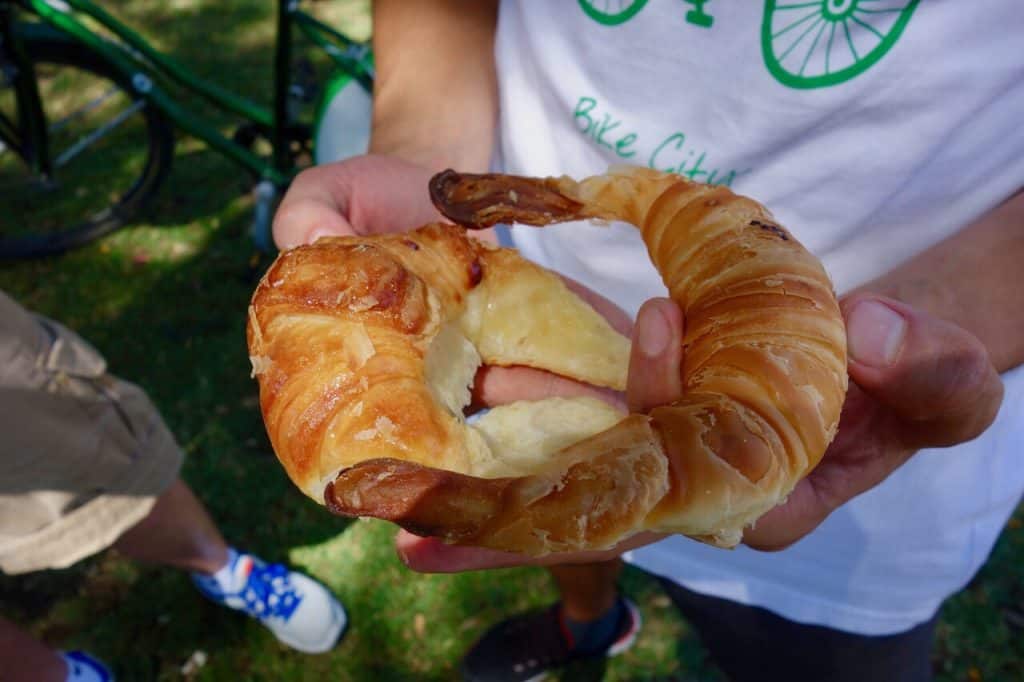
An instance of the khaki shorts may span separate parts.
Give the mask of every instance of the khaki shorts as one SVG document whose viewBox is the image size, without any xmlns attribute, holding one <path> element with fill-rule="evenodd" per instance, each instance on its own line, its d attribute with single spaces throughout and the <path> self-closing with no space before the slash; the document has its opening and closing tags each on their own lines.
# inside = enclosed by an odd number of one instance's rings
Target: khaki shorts
<svg viewBox="0 0 1024 682">
<path fill-rule="evenodd" d="M 60 324 L 33 315 L 0 291 L 0 570 L 10 574 L 67 566 L 105 548 L 148 514 L 158 496 L 175 481 L 183 454 L 154 406 L 140 388 L 107 374 L 105 360 L 88 343 Z"/>
</svg>

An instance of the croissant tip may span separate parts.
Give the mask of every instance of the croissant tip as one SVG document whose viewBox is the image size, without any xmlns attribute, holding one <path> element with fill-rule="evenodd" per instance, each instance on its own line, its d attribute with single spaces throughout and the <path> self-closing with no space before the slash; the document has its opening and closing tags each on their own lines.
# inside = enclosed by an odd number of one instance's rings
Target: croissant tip
<svg viewBox="0 0 1024 682">
<path fill-rule="evenodd" d="M 461 174 L 451 168 L 447 168 L 433 175 L 429 182 L 428 187 L 429 195 L 432 203 L 442 214 L 447 215 L 446 210 L 449 204 L 451 189 L 459 183 L 462 178 Z"/>
</svg>

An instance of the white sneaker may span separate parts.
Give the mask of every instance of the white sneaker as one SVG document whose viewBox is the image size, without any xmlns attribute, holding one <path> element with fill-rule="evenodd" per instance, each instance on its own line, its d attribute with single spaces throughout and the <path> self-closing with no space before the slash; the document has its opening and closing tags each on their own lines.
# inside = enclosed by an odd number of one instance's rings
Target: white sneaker
<svg viewBox="0 0 1024 682">
<path fill-rule="evenodd" d="M 199 590 L 214 602 L 245 613 L 261 621 L 280 641 L 297 650 L 306 653 L 320 653 L 331 650 L 347 626 L 347 617 L 343 606 L 323 585 L 304 574 L 290 570 L 282 564 L 267 564 L 253 555 L 232 552 L 229 560 L 227 581 L 237 589 L 225 589 L 217 578 L 193 574 L 193 580 Z"/>
<path fill-rule="evenodd" d="M 59 652 L 61 657 L 65 660 L 68 669 L 67 682 L 113 682 L 113 676 L 109 669 L 99 660 L 84 652 L 76 650 L 75 651 Z"/>
</svg>

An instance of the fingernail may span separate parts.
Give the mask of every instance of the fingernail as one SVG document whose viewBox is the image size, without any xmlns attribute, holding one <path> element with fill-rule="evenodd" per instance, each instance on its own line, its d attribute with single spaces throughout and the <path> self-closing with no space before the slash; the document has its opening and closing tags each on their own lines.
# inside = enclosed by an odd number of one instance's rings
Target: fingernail
<svg viewBox="0 0 1024 682">
<path fill-rule="evenodd" d="M 667 320 L 659 310 L 652 310 L 641 318 L 637 335 L 637 342 L 642 353 L 649 358 L 654 358 L 663 354 L 671 340 L 671 329 Z"/>
<path fill-rule="evenodd" d="M 906 320 L 897 312 L 888 306 L 878 301 L 867 300 L 857 304 L 851 312 L 847 324 L 848 347 L 851 357 L 859 363 L 876 367 L 886 367 L 894 364 L 902 348 L 907 326 Z"/>
<path fill-rule="evenodd" d="M 322 237 L 329 236 L 332 234 L 329 230 L 322 228 L 316 228 L 310 232 L 308 238 L 307 243 L 312 244 Z"/>
</svg>

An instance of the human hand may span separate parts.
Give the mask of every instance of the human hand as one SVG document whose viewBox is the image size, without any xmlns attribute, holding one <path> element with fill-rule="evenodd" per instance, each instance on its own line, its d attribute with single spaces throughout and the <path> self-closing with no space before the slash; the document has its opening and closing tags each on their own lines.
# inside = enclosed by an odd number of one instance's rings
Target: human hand
<svg viewBox="0 0 1024 682">
<path fill-rule="evenodd" d="M 850 384 L 837 435 L 817 467 L 798 484 L 785 503 L 765 514 L 743 535 L 745 544 L 760 550 L 781 550 L 815 529 L 837 507 L 878 484 L 921 448 L 950 446 L 975 438 L 994 420 L 1002 397 L 1002 385 L 983 345 L 967 331 L 900 302 L 861 292 L 841 302 L 847 326 Z M 627 398 L 631 411 L 644 411 L 677 398 L 682 392 L 680 373 L 683 320 L 679 309 L 668 299 L 655 299 L 642 306 L 634 329 Z M 623 551 L 656 541 L 658 536 L 644 533 L 607 552 L 551 555 L 535 559 L 481 549 L 449 546 L 402 532 L 396 542 L 401 558 L 413 569 L 430 572 L 447 572 L 516 565 L 590 562 L 610 558 Z"/>
<path fill-rule="evenodd" d="M 635 326 L 631 324 L 627 315 L 606 299 L 574 282 L 567 280 L 567 284 L 587 301 L 619 331 L 632 336 L 631 353 L 626 395 L 613 398 L 607 393 L 598 396 L 635 412 L 645 412 L 658 405 L 670 402 L 681 392 L 679 384 L 683 322 L 679 308 L 669 299 L 654 299 L 641 306 Z M 435 538 L 424 538 L 400 529 L 396 537 L 396 548 L 400 557 L 412 569 L 424 572 L 450 572 L 521 565 L 547 565 L 571 563 L 588 563 L 612 559 L 631 549 L 657 541 L 665 536 L 653 533 L 640 533 L 610 550 L 548 555 L 537 558 L 475 547 L 448 545 Z M 529 368 L 490 368 L 489 372 L 479 374 L 474 392 L 485 404 L 494 405 L 515 400 L 536 400 L 555 395 L 595 394 L 598 390 L 567 379 Z M 666 381 L 667 376 L 677 377 L 676 382 Z"/>
<path fill-rule="evenodd" d="M 1002 399 L 1003 386 L 983 344 L 966 330 L 901 302 L 868 293 L 858 293 L 840 301 L 847 327 L 850 385 L 841 415 L 838 432 L 818 466 L 798 484 L 785 503 L 766 513 L 744 536 L 744 543 L 759 550 L 780 550 L 792 544 L 817 527 L 837 507 L 880 483 L 921 448 L 952 446 L 976 438 L 993 422 Z"/>
<path fill-rule="evenodd" d="M 309 168 L 297 176 L 286 193 L 276 213 L 273 224 L 273 235 L 277 247 L 285 249 L 312 242 L 321 236 L 368 234 L 405 231 L 429 222 L 440 220 L 440 216 L 429 200 L 428 183 L 433 171 L 395 156 L 379 155 L 364 155 L 342 161 Z"/>
<path fill-rule="evenodd" d="M 275 243 L 283 249 L 314 242 L 320 236 L 341 235 L 362 235 L 405 231 L 442 218 L 429 199 L 428 182 L 433 173 L 428 169 L 395 156 L 370 154 L 307 169 L 297 176 L 285 196 L 275 216 L 273 227 Z M 494 367 L 482 367 L 474 383 L 472 409 L 494 406 L 518 400 L 536 400 L 550 396 L 590 395 L 624 408 L 623 396 L 613 391 L 580 383 L 551 373 L 524 367 Z M 564 277 L 566 285 L 607 319 L 621 333 L 628 335 L 633 323 L 627 314 L 605 298 L 580 284 Z M 487 231 L 473 231 L 475 237 Z"/>
<path fill-rule="evenodd" d="M 584 395 L 594 397 L 622 410 L 626 410 L 626 397 L 620 392 L 580 382 L 542 370 L 521 366 L 512 367 L 492 366 L 483 366 L 478 371 L 474 381 L 470 411 L 497 406 L 520 400 L 534 401 L 552 397 L 568 397 Z M 633 327 L 632 319 L 615 304 L 582 284 L 563 276 L 563 283 L 604 318 L 620 334 L 629 336 Z"/>
</svg>

